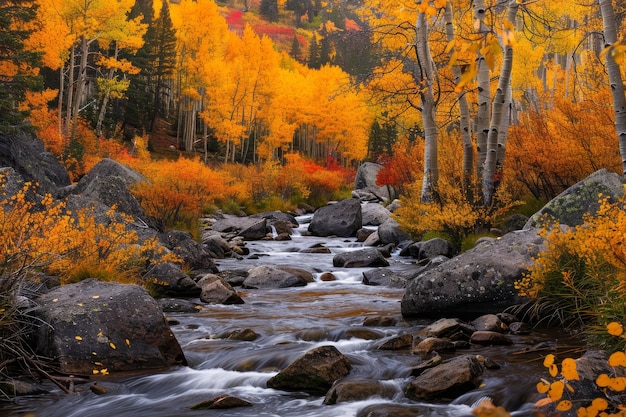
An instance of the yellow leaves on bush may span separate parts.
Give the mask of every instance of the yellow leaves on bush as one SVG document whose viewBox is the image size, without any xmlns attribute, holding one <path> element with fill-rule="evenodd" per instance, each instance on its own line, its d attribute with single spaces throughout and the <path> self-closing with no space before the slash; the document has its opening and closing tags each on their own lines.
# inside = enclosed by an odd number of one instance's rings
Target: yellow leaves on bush
<svg viewBox="0 0 626 417">
<path fill-rule="evenodd" d="M 28 199 L 31 185 L 27 183 L 21 191 L 9 198 L 4 191 L 5 178 L 0 178 L 0 223 L 0 275 L 21 274 L 34 275 L 40 272 L 60 276 L 62 283 L 72 282 L 80 271 L 88 270 L 94 273 L 90 276 L 106 277 L 112 280 L 131 282 L 136 282 L 140 279 L 139 272 L 144 267 L 149 254 L 157 253 L 157 241 L 148 241 L 144 246 L 140 245 L 136 233 L 127 229 L 125 219 L 108 212 L 109 224 L 96 223 L 92 210 L 87 209 L 74 213 L 70 212 L 62 202 L 55 201 L 48 195 L 38 202 L 34 202 Z M 106 274 L 98 275 L 105 270 Z"/>
</svg>

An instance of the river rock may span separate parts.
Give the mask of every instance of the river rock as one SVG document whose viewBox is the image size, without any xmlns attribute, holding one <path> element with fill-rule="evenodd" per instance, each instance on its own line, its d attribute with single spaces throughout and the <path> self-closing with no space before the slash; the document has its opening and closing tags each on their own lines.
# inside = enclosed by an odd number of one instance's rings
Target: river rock
<svg viewBox="0 0 626 417">
<path fill-rule="evenodd" d="M 57 358 L 60 371 L 69 374 L 91 374 L 95 370 L 106 369 L 110 372 L 132 371 L 163 368 L 175 365 L 185 365 L 186 361 L 182 349 L 168 326 L 159 306 L 146 290 L 135 285 L 101 282 L 94 279 L 88 279 L 77 283 L 59 287 L 36 299 L 39 306 L 30 313 L 40 321 L 37 330 L 36 344 L 38 353 L 46 357 Z"/>
<path fill-rule="evenodd" d="M 420 335 L 430 337 L 444 338 L 452 340 L 469 340 L 470 336 L 476 331 L 474 327 L 456 318 L 442 318 L 430 324 L 420 332 Z"/>
<path fill-rule="evenodd" d="M 267 221 L 265 218 L 251 217 L 241 217 L 229 215 L 223 215 L 223 218 L 217 220 L 211 227 L 212 230 L 223 233 L 235 233 L 241 236 L 246 240 L 259 240 L 265 238 L 268 232 L 267 225 Z"/>
<path fill-rule="evenodd" d="M 371 404 L 361 409 L 357 412 L 356 417 L 418 417 L 434 415 L 426 407 L 406 405 L 399 405 L 387 403 L 382 403 L 380 404 Z"/>
<path fill-rule="evenodd" d="M 499 312 L 511 305 L 521 302 L 514 285 L 533 263 L 533 258 L 543 248 L 544 240 L 534 228 L 510 233 L 500 238 L 487 240 L 450 260 L 420 274 L 408 284 L 401 303 L 402 314 L 407 317 L 460 316 L 476 315 Z"/>
<path fill-rule="evenodd" d="M 309 283 L 314 282 L 314 278 L 312 274 L 305 270 L 298 268 L 279 266 L 262 265 L 248 270 L 248 275 L 242 285 L 245 288 L 253 289 L 264 288 L 281 288 L 305 286 Z"/>
<path fill-rule="evenodd" d="M 470 341 L 471 343 L 479 345 L 509 345 L 513 344 L 512 339 L 508 336 L 499 332 L 493 331 L 477 331 L 472 334 Z"/>
<path fill-rule="evenodd" d="M 398 394 L 398 389 L 391 384 L 388 384 L 382 381 L 371 380 L 360 378 L 348 379 L 342 379 L 334 383 L 326 394 L 323 403 L 326 405 L 333 405 L 338 403 L 360 401 L 366 400 L 372 397 L 391 399 Z"/>
<path fill-rule="evenodd" d="M 363 246 L 377 246 L 381 244 L 382 243 L 380 239 L 380 237 L 378 233 L 378 229 L 372 233 L 369 233 L 367 237 L 363 240 Z"/>
<path fill-rule="evenodd" d="M 410 382 L 406 389 L 406 396 L 413 399 L 454 398 L 463 393 L 467 392 L 480 386 L 482 376 L 484 372 L 484 368 L 479 358 L 473 355 L 465 355 L 456 357 L 437 366 L 426 370 L 420 375 Z"/>
<path fill-rule="evenodd" d="M 161 262 L 150 267 L 143 277 L 144 281 L 157 291 L 160 295 L 189 296 L 196 296 L 200 294 L 201 290 L 193 279 L 183 272 L 180 265 L 170 262 Z"/>
<path fill-rule="evenodd" d="M 223 259 L 231 255 L 232 251 L 231 247 L 226 239 L 220 234 L 211 230 L 210 231 L 204 232 L 202 236 L 202 244 L 204 248 L 207 252 L 212 258 Z"/>
<path fill-rule="evenodd" d="M 444 239 L 438 238 L 433 238 L 433 239 L 413 243 L 404 248 L 401 252 L 401 256 L 409 255 L 418 260 L 428 260 L 436 258 L 439 256 L 443 256 L 447 258 L 451 258 L 457 254 L 457 250 L 452 243 Z"/>
<path fill-rule="evenodd" d="M 71 183 L 70 178 L 68 173 L 61 163 L 51 154 L 47 152 L 42 141 L 30 134 L 23 132 L 15 134 L 0 132 L 0 167 L 9 167 L 14 169 L 17 174 L 26 181 L 38 184 L 38 191 L 41 195 L 49 193 L 55 196 L 59 188 L 69 186 Z"/>
<path fill-rule="evenodd" d="M 190 232 L 175 230 L 171 230 L 160 234 L 159 239 L 161 243 L 175 254 L 181 257 L 187 266 L 193 269 L 210 270 L 217 273 L 217 269 L 208 251 L 200 244 L 195 241 Z"/>
<path fill-rule="evenodd" d="M 399 350 L 408 349 L 413 347 L 413 335 L 409 334 L 404 334 L 397 336 L 393 337 L 390 339 L 385 341 L 376 347 L 377 350 Z"/>
<path fill-rule="evenodd" d="M 567 189 L 546 204 L 540 211 L 536 213 L 529 219 L 524 228 L 540 227 L 545 220 L 544 216 L 557 221 L 562 225 L 574 226 L 582 224 L 584 214 L 588 213 L 593 214 L 599 209 L 598 199 L 598 195 L 608 196 L 610 201 L 615 201 L 621 197 L 624 193 L 624 177 L 618 174 L 611 172 L 606 169 L 600 169 L 581 181 Z"/>
<path fill-rule="evenodd" d="M 376 232 L 375 231 L 374 229 L 362 228 L 357 231 L 356 237 L 358 242 L 365 242 L 369 236 Z"/>
<path fill-rule="evenodd" d="M 391 214 L 385 207 L 380 204 L 376 203 L 367 203 L 362 205 L 362 220 L 363 226 L 378 226 L 385 222 L 386 220 L 390 218 Z"/>
<path fill-rule="evenodd" d="M 493 314 L 487 314 L 479 317 L 471 321 L 471 325 L 475 328 L 476 331 L 490 331 L 494 332 L 505 333 L 509 331 L 508 327 L 497 315 Z"/>
<path fill-rule="evenodd" d="M 348 375 L 352 367 L 348 359 L 333 346 L 321 346 L 308 351 L 302 356 L 298 358 L 279 373 L 268 380 L 266 385 L 270 388 L 280 389 L 290 391 L 301 391 L 325 394 L 335 381 Z"/>
<path fill-rule="evenodd" d="M 408 281 L 414 277 L 421 268 L 416 269 L 410 268 L 400 270 L 384 267 L 368 269 L 363 272 L 363 278 L 362 282 L 364 285 L 379 286 L 386 286 L 392 288 L 405 288 Z"/>
<path fill-rule="evenodd" d="M 410 236 L 401 230 L 397 222 L 391 217 L 380 225 L 377 231 L 379 240 L 381 244 L 387 244 L 392 243 L 397 245 L 403 242 L 411 240 Z"/>
<path fill-rule="evenodd" d="M 339 253 L 333 257 L 333 266 L 337 267 L 350 268 L 373 267 L 380 267 L 389 266 L 389 262 L 385 258 L 381 252 L 376 248 L 366 248 L 358 250 Z"/>
<path fill-rule="evenodd" d="M 196 283 L 201 288 L 200 301 L 211 304 L 222 304 L 227 305 L 240 304 L 244 304 L 243 300 L 237 293 L 230 284 L 217 275 L 211 274 L 207 274 Z"/>
<path fill-rule="evenodd" d="M 157 301 L 160 307 L 163 312 L 188 313 L 196 313 L 203 309 L 201 305 L 189 300 L 178 298 L 158 298 Z"/>
<path fill-rule="evenodd" d="M 364 162 L 358 169 L 355 178 L 354 190 L 356 191 L 356 195 L 365 200 L 390 201 L 396 198 L 396 193 L 392 186 L 380 186 L 376 184 L 376 181 L 378 173 L 383 167 L 382 165 L 371 162 Z"/>
<path fill-rule="evenodd" d="M 225 394 L 196 404 L 190 407 L 193 410 L 223 409 L 228 409 L 240 407 L 251 407 L 253 404 L 245 400 Z"/>
<path fill-rule="evenodd" d="M 330 204 L 322 207 L 316 210 L 307 231 L 316 236 L 324 237 L 327 236 L 350 237 L 355 236 L 357 231 L 362 228 L 362 214 L 360 201 L 356 199 L 346 199 L 334 204 Z"/>
<path fill-rule="evenodd" d="M 297 220 L 293 215 L 279 211 L 272 211 L 268 212 L 264 212 L 255 214 L 249 217 L 256 218 L 263 218 L 267 220 L 268 226 L 274 225 L 278 222 L 288 224 L 292 228 L 296 228 L 299 226 L 299 222 Z"/>
<path fill-rule="evenodd" d="M 451 351 L 456 349 L 456 345 L 450 339 L 433 337 L 429 337 L 419 342 L 413 349 L 412 353 L 423 357 L 435 352 Z"/>
</svg>

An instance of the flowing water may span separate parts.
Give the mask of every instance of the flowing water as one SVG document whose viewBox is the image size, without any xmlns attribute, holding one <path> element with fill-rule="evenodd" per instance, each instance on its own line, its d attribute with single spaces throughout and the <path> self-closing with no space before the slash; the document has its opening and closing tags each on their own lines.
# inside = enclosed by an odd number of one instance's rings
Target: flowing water
<svg viewBox="0 0 626 417">
<path fill-rule="evenodd" d="M 401 289 L 367 286 L 361 284 L 363 269 L 337 269 L 332 266 L 332 257 L 338 252 L 358 249 L 362 246 L 353 239 L 323 238 L 302 236 L 303 224 L 290 241 L 269 241 L 247 242 L 253 258 L 219 260 L 220 270 L 249 268 L 261 264 L 288 265 L 315 271 L 316 281 L 304 287 L 270 290 L 243 290 L 243 305 L 206 305 L 196 314 L 169 314 L 173 330 L 185 353 L 189 366 L 154 374 L 117 376 L 97 381 L 109 391 L 104 395 L 96 395 L 87 389 L 67 395 L 53 389 L 51 394 L 18 398 L 14 404 L 0 404 L 0 416 L 75 417 L 181 417 L 208 416 L 351 417 L 367 405 L 384 403 L 420 407 L 419 416 L 471 416 L 470 405 L 484 395 L 488 395 L 519 415 L 526 415 L 534 387 L 542 371 L 538 354 L 516 354 L 523 349 L 545 340 L 555 345 L 554 334 L 518 336 L 513 347 L 470 348 L 459 353 L 481 354 L 499 362 L 501 370 L 487 371 L 483 386 L 458 398 L 436 403 L 410 401 L 403 396 L 403 388 L 410 379 L 411 368 L 421 361 L 408 350 L 398 351 L 376 350 L 380 342 L 402 333 L 416 334 L 430 322 L 423 320 L 405 320 L 400 314 Z M 321 397 L 300 392 L 287 392 L 266 387 L 266 381 L 306 351 L 321 345 L 332 345 L 348 357 L 353 366 L 349 378 L 383 381 L 392 395 L 387 398 L 373 398 L 363 401 L 324 405 Z M 190 410 L 191 405 L 228 393 L 250 402 L 254 406 L 222 410 Z M 239 341 L 217 337 L 225 333 L 250 328 L 260 336 L 255 341 Z M 395 317 L 396 326 L 363 328 L 363 319 L 373 317 Z M 320 243 L 332 250 L 330 254 L 308 254 L 297 251 Z M 318 280 L 322 272 L 332 271 L 338 280 L 330 282 Z M 391 260 L 392 267 L 403 268 L 408 261 L 394 255 Z M 373 332 L 378 334 L 379 339 L 372 339 Z"/>
</svg>

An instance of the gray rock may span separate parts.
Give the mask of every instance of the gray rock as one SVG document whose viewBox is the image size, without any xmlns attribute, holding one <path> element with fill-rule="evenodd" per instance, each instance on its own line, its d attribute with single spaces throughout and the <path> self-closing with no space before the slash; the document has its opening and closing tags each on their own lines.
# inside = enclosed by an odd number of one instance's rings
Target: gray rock
<svg viewBox="0 0 626 417">
<path fill-rule="evenodd" d="M 389 266 L 388 262 L 380 251 L 375 248 L 365 248 L 359 250 L 340 253 L 336 254 L 333 258 L 333 266 L 338 267 L 349 268 L 372 267 L 380 267 Z"/>
<path fill-rule="evenodd" d="M 357 412 L 356 417 L 418 417 L 435 415 L 432 410 L 428 410 L 428 408 L 421 406 L 403 405 L 399 405 L 387 403 L 383 403 L 381 404 L 375 404 L 369 405 L 361 409 Z"/>
<path fill-rule="evenodd" d="M 327 205 L 316 210 L 312 219 L 308 227 L 308 231 L 313 235 L 322 237 L 329 236 L 350 237 L 355 236 L 358 230 L 362 228 L 362 216 L 361 205 L 359 201 L 355 199 L 346 199 L 334 204 Z"/>
<path fill-rule="evenodd" d="M 175 230 L 171 230 L 160 234 L 159 238 L 160 242 L 174 253 L 182 258 L 186 265 L 193 269 L 212 270 L 216 273 L 217 269 L 208 251 L 200 244 L 195 241 L 190 232 Z"/>
<path fill-rule="evenodd" d="M 408 281 L 414 277 L 421 268 L 417 268 L 416 270 L 409 269 L 405 270 L 399 270 L 384 267 L 368 269 L 363 272 L 363 279 L 362 283 L 365 285 L 379 286 L 378 285 L 394 288 L 405 288 Z"/>
<path fill-rule="evenodd" d="M 59 188 L 71 185 L 69 174 L 63 166 L 53 155 L 46 151 L 42 141 L 27 133 L 12 134 L 0 133 L 0 167 L 12 167 L 24 180 L 38 184 L 38 191 L 41 195 L 48 193 L 55 195 Z"/>
<path fill-rule="evenodd" d="M 228 409 L 240 407 L 251 407 L 253 404 L 245 400 L 225 394 L 196 404 L 190 407 L 193 410 L 223 409 Z"/>
<path fill-rule="evenodd" d="M 143 277 L 144 281 L 157 291 L 161 295 L 186 296 L 196 296 L 200 294 L 201 290 L 196 283 L 186 274 L 182 270 L 180 265 L 170 262 L 162 262 L 150 267 Z"/>
<path fill-rule="evenodd" d="M 534 262 L 533 257 L 543 248 L 544 240 L 534 228 L 510 233 L 500 238 L 487 241 L 454 258 L 420 274 L 408 284 L 401 303 L 401 311 L 404 316 L 413 317 L 422 316 L 426 317 L 459 316 L 493 313 L 501 311 L 506 307 L 521 302 L 514 285 Z"/>
<path fill-rule="evenodd" d="M 362 228 L 357 231 L 356 237 L 358 242 L 365 242 L 369 236 L 376 232 L 374 231 L 376 230 L 372 229 Z"/>
<path fill-rule="evenodd" d="M 177 298 L 162 298 L 157 300 L 158 304 L 163 312 L 190 313 L 198 313 L 201 309 L 201 305 L 189 300 Z"/>
<path fill-rule="evenodd" d="M 391 214 L 385 207 L 380 204 L 376 203 L 367 203 L 362 205 L 362 222 L 363 226 L 378 226 L 383 223 L 390 218 Z"/>
<path fill-rule="evenodd" d="M 289 391 L 301 391 L 325 394 L 335 381 L 348 375 L 352 367 L 348 359 L 333 346 L 321 346 L 308 351 L 302 356 L 297 359 L 276 375 L 267 381 L 267 386 L 270 388 L 281 389 Z"/>
<path fill-rule="evenodd" d="M 493 331 L 477 331 L 472 334 L 470 341 L 471 343 L 481 345 L 509 345 L 513 344 L 512 339 L 508 336 L 499 332 Z"/>
<path fill-rule="evenodd" d="M 444 239 L 438 238 L 434 238 L 426 241 L 418 242 L 410 247 L 416 246 L 418 249 L 416 259 L 421 260 L 432 259 L 438 256 L 444 256 L 448 258 L 451 258 L 457 254 L 457 250 L 452 243 Z"/>
<path fill-rule="evenodd" d="M 463 393 L 467 392 L 480 386 L 482 376 L 484 372 L 484 368 L 481 362 L 476 356 L 468 355 L 456 357 L 437 366 L 426 370 L 420 375 L 410 382 L 406 389 L 406 396 L 413 399 L 429 399 L 446 396 L 455 397 Z"/>
<path fill-rule="evenodd" d="M 216 258 L 223 259 L 231 255 L 231 248 L 227 240 L 222 237 L 221 234 L 211 231 L 203 233 L 202 238 L 202 244 L 206 250 L 210 253 Z"/>
<path fill-rule="evenodd" d="M 57 358 L 60 371 L 69 374 L 92 374 L 93 370 L 106 369 L 110 372 L 132 371 L 163 368 L 175 365 L 187 364 L 183 352 L 175 337 L 168 327 L 158 303 L 141 286 L 103 282 L 93 279 L 88 279 L 78 283 L 66 285 L 55 289 L 43 295 L 36 300 L 40 307 L 32 311 L 33 316 L 42 321 L 38 327 L 36 344 L 38 353 L 46 357 Z"/>
<path fill-rule="evenodd" d="M 381 243 L 384 244 L 392 243 L 397 244 L 409 240 L 411 240 L 410 236 L 401 230 L 397 222 L 391 218 L 380 225 L 378 229 L 378 235 Z"/>
<path fill-rule="evenodd" d="M 420 334 L 427 337 L 431 337 L 453 339 L 457 340 L 462 339 L 469 340 L 469 338 L 475 331 L 474 327 L 456 318 L 442 318 L 432 323 L 422 330 Z"/>
<path fill-rule="evenodd" d="M 398 390 L 391 384 L 386 384 L 381 381 L 358 378 L 353 379 L 343 379 L 336 382 L 326 394 L 323 404 L 328 405 L 332 405 L 344 402 L 362 401 L 373 397 L 390 399 L 399 394 Z"/>
<path fill-rule="evenodd" d="M 235 233 L 240 235 L 246 240 L 259 240 L 265 238 L 268 232 L 267 225 L 267 221 L 265 218 L 249 217 L 241 217 L 228 215 L 224 215 L 224 218 L 217 221 L 211 226 L 212 230 L 223 233 Z"/>
<path fill-rule="evenodd" d="M 479 317 L 471 321 L 472 326 L 478 331 L 490 331 L 494 332 L 505 333 L 509 331 L 508 327 L 497 315 L 493 314 L 487 314 Z"/>
<path fill-rule="evenodd" d="M 250 270 L 242 285 L 245 288 L 250 288 L 254 289 L 263 288 L 283 288 L 304 286 L 311 282 L 314 282 L 314 278 L 311 273 L 303 269 L 280 266 L 261 265 Z"/>
<path fill-rule="evenodd" d="M 529 219 L 524 228 L 541 227 L 545 220 L 543 216 L 548 216 L 548 218 L 558 220 L 561 225 L 575 226 L 583 223 L 583 216 L 587 213 L 593 214 L 599 209 L 598 199 L 598 195 L 608 196 L 610 201 L 615 201 L 621 197 L 624 193 L 624 185 L 625 181 L 623 177 L 606 169 L 602 169 L 597 171 L 578 183 L 570 187 L 546 204 L 540 211 L 536 213 Z"/>
<path fill-rule="evenodd" d="M 423 357 L 432 353 L 435 352 L 451 351 L 456 349 L 456 345 L 450 340 L 445 338 L 429 337 L 416 344 L 412 351 L 414 355 L 418 355 Z"/>
<path fill-rule="evenodd" d="M 396 198 L 396 193 L 392 186 L 379 186 L 376 184 L 376 180 L 378 173 L 383 167 L 382 165 L 370 162 L 364 162 L 358 169 L 355 179 L 354 190 L 374 195 L 379 201 L 390 201 Z"/>
<path fill-rule="evenodd" d="M 244 304 L 244 302 L 230 284 L 229 284 L 219 276 L 211 274 L 208 274 L 198 281 L 197 286 L 201 288 L 200 300 L 205 303 L 214 304 L 223 304 L 227 305 L 238 304 Z"/>
<path fill-rule="evenodd" d="M 390 339 L 385 341 L 376 347 L 377 350 L 398 350 L 409 349 L 413 347 L 413 335 L 409 334 L 404 334 L 402 335 L 395 336 Z"/>
</svg>

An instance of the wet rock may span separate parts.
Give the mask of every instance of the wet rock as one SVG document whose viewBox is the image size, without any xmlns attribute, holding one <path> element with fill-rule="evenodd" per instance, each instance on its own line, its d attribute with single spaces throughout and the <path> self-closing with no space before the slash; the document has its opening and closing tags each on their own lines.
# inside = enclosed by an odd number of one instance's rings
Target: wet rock
<svg viewBox="0 0 626 417">
<path fill-rule="evenodd" d="M 90 391 L 97 395 L 103 395 L 108 393 L 109 392 L 108 388 L 105 387 L 96 383 L 93 384 L 89 386 Z"/>
<path fill-rule="evenodd" d="M 470 341 L 471 343 L 481 345 L 509 345 L 513 344 L 512 339 L 508 336 L 499 332 L 493 331 L 477 331 L 472 334 Z"/>
<path fill-rule="evenodd" d="M 333 273 L 329 272 L 325 272 L 320 275 L 320 280 L 325 282 L 336 281 L 336 277 Z"/>
<path fill-rule="evenodd" d="M 255 289 L 264 288 L 283 288 L 305 286 L 309 283 L 314 282 L 314 276 L 309 272 L 302 269 L 289 267 L 279 266 L 262 265 L 249 270 L 247 277 L 241 285 L 245 288 Z"/>
<path fill-rule="evenodd" d="M 383 223 L 390 218 L 391 213 L 384 207 L 380 204 L 376 203 L 367 203 L 362 205 L 362 222 L 363 226 L 378 226 Z"/>
<path fill-rule="evenodd" d="M 418 355 L 423 357 L 432 353 L 433 352 L 440 352 L 453 350 L 457 349 L 455 345 L 451 340 L 447 339 L 432 337 L 428 337 L 417 344 L 413 349 L 413 354 Z"/>
<path fill-rule="evenodd" d="M 441 364 L 443 360 L 441 356 L 436 352 L 432 352 L 430 356 L 417 365 L 411 368 L 411 376 L 418 376 L 422 374 L 426 370 L 432 368 Z"/>
<path fill-rule="evenodd" d="M 301 249 L 300 252 L 303 253 L 324 254 L 330 254 L 331 250 L 323 245 L 324 244 L 317 244 L 307 248 Z"/>
<path fill-rule="evenodd" d="M 49 392 L 41 386 L 33 383 L 17 380 L 14 379 L 9 381 L 0 380 L 0 394 L 4 400 L 11 397 L 16 396 L 46 394 Z"/>
<path fill-rule="evenodd" d="M 397 319 L 394 317 L 366 317 L 363 323 L 363 326 L 380 327 L 391 327 L 397 325 Z"/>
<path fill-rule="evenodd" d="M 230 256 L 232 250 L 227 240 L 223 238 L 220 234 L 213 231 L 208 231 L 203 233 L 202 238 L 202 244 L 206 251 L 211 254 L 212 257 L 220 259 L 223 259 Z"/>
<path fill-rule="evenodd" d="M 429 260 L 439 256 L 443 256 L 447 258 L 451 258 L 457 254 L 456 248 L 447 240 L 439 238 L 434 238 L 426 241 L 416 242 L 410 245 L 401 252 L 402 255 L 407 253 L 412 257 L 418 260 Z"/>
<path fill-rule="evenodd" d="M 378 236 L 382 244 L 386 244 L 390 243 L 399 244 L 405 241 L 411 240 L 410 236 L 401 230 L 397 222 L 391 218 L 380 225 L 377 231 Z"/>
<path fill-rule="evenodd" d="M 419 406 L 397 405 L 386 403 L 381 404 L 375 404 L 369 405 L 358 411 L 356 417 L 421 417 L 427 415 L 435 415 L 433 414 L 429 414 L 424 407 Z"/>
<path fill-rule="evenodd" d="M 363 327 L 351 327 L 346 330 L 345 335 L 346 338 L 355 338 L 367 340 L 374 340 L 381 339 L 384 335 L 382 332 L 367 328 Z"/>
<path fill-rule="evenodd" d="M 253 405 L 253 404 L 245 400 L 225 394 L 215 398 L 196 404 L 190 407 L 190 409 L 195 410 L 222 409 L 228 409 L 240 407 L 249 407 Z"/>
<path fill-rule="evenodd" d="M 413 347 L 413 335 L 409 334 L 405 334 L 396 336 L 380 344 L 377 348 L 377 350 L 397 350 L 408 349 Z"/>
<path fill-rule="evenodd" d="M 509 325 L 514 322 L 518 322 L 519 320 L 514 314 L 503 312 L 501 312 L 496 314 L 496 315 L 501 321 L 507 325 Z"/>
<path fill-rule="evenodd" d="M 299 223 L 293 215 L 279 211 L 271 211 L 269 212 L 264 212 L 255 214 L 249 217 L 256 218 L 263 218 L 267 220 L 268 227 L 274 225 L 278 231 L 279 227 L 282 230 L 277 232 L 280 233 L 282 231 L 290 233 L 292 228 L 296 228 L 299 227 Z M 284 225 L 288 225 L 288 228 L 283 229 Z M 277 224 L 281 224 L 281 226 L 277 226 Z"/>
<path fill-rule="evenodd" d="M 287 390 L 288 391 L 301 391 L 325 394 L 335 381 L 348 375 L 352 367 L 347 358 L 333 346 L 322 346 L 308 351 L 305 354 L 297 359 L 276 375 L 267 381 L 267 386 L 271 388 Z"/>
<path fill-rule="evenodd" d="M 223 218 L 218 220 L 210 226 L 212 230 L 222 233 L 235 233 L 242 237 L 245 240 L 259 240 L 264 238 L 268 232 L 267 227 L 267 221 L 265 218 L 251 217 L 241 217 L 229 215 L 224 215 Z"/>
<path fill-rule="evenodd" d="M 432 337 L 452 339 L 465 339 L 469 340 L 469 338 L 476 330 L 470 325 L 456 318 L 443 318 L 432 323 L 422 330 L 420 334 L 427 337 Z M 464 337 L 457 337 L 460 333 Z"/>
<path fill-rule="evenodd" d="M 558 221 L 560 225 L 576 226 L 583 223 L 583 216 L 588 213 L 593 214 L 599 209 L 598 196 L 600 194 L 609 198 L 610 201 L 615 201 L 621 197 L 624 193 L 624 185 L 625 181 L 623 176 L 605 169 L 602 169 L 595 172 L 583 180 L 570 187 L 549 202 L 538 212 L 533 215 L 528 221 L 524 227 L 526 229 L 536 227 L 541 227 L 546 216 L 550 219 Z"/>
<path fill-rule="evenodd" d="M 330 333 L 328 329 L 323 327 L 315 327 L 313 328 L 308 328 L 295 333 L 295 337 L 300 340 L 307 341 L 315 341 L 330 340 Z"/>
<path fill-rule="evenodd" d="M 372 233 L 368 235 L 366 239 L 363 242 L 363 246 L 367 247 L 368 246 L 377 246 L 381 244 L 382 243 L 379 236 L 378 231 L 379 230 L 377 230 Z"/>
<path fill-rule="evenodd" d="M 526 323 L 522 322 L 514 322 L 509 325 L 509 329 L 512 334 L 517 335 L 523 335 L 530 334 L 531 330 L 531 326 Z"/>
<path fill-rule="evenodd" d="M 200 301 L 211 304 L 222 304 L 226 305 L 241 304 L 245 304 L 242 299 L 233 288 L 233 287 L 220 277 L 212 274 L 207 274 L 196 284 L 201 288 Z"/>
<path fill-rule="evenodd" d="M 157 300 L 160 307 L 163 312 L 190 313 L 196 313 L 200 311 L 202 307 L 198 304 L 192 301 L 184 299 L 176 298 L 161 298 Z"/>
<path fill-rule="evenodd" d="M 381 285 L 393 288 L 405 288 L 407 281 L 411 279 L 416 273 L 415 271 L 410 269 L 404 270 L 399 270 L 381 267 L 382 268 L 377 268 L 369 269 L 363 272 L 363 284 L 375 286 Z"/>
<path fill-rule="evenodd" d="M 470 355 L 465 355 L 456 357 L 437 366 L 426 370 L 409 383 L 405 391 L 407 397 L 414 399 L 454 398 L 463 393 L 467 392 L 480 386 L 482 376 L 484 372 L 484 368 L 480 361 L 476 356 Z"/>
<path fill-rule="evenodd" d="M 94 369 L 106 368 L 109 372 L 132 371 L 164 368 L 169 366 L 186 364 L 182 349 L 168 326 L 157 302 L 140 286 L 103 282 L 93 279 L 88 279 L 78 283 L 66 285 L 55 289 L 43 295 L 36 300 L 39 305 L 31 314 L 45 324 L 38 327 L 36 346 L 39 354 L 47 357 L 58 358 L 60 371 L 69 374 L 91 374 Z"/>
<path fill-rule="evenodd" d="M 388 262 L 378 249 L 374 248 L 365 248 L 359 250 L 340 253 L 333 257 L 333 266 L 338 267 L 349 268 L 372 267 L 390 266 Z"/>
<path fill-rule="evenodd" d="M 359 378 L 353 379 L 343 379 L 335 382 L 326 394 L 323 402 L 326 406 L 344 402 L 362 401 L 373 397 L 391 399 L 398 394 L 398 389 L 393 385 L 383 381 L 371 380 Z"/>
<path fill-rule="evenodd" d="M 198 296 L 201 292 L 200 287 L 186 274 L 182 270 L 180 265 L 170 262 L 164 262 L 152 266 L 144 275 L 144 281 L 157 291 L 160 294 L 164 295 L 187 296 Z"/>
<path fill-rule="evenodd" d="M 209 252 L 200 244 L 193 240 L 191 233 L 177 230 L 171 230 L 161 234 L 159 237 L 160 242 L 174 253 L 182 258 L 186 265 L 193 269 L 212 270 L 216 273 L 217 269 Z"/>
<path fill-rule="evenodd" d="M 219 276 L 233 287 L 241 286 L 249 274 L 247 269 L 239 269 L 237 270 L 228 270 L 222 271 L 216 274 Z"/>
<path fill-rule="evenodd" d="M 258 334 L 250 329 L 246 328 L 246 329 L 235 330 L 223 333 L 217 337 L 219 338 L 224 339 L 238 340 L 241 341 L 253 341 L 258 338 Z"/>
<path fill-rule="evenodd" d="M 355 236 L 357 231 L 362 228 L 362 215 L 360 202 L 356 199 L 346 199 L 334 204 L 332 204 L 319 208 L 315 213 L 308 227 L 308 231 L 313 235 L 322 237 L 327 236 L 350 237 Z"/>
<path fill-rule="evenodd" d="M 375 229 L 370 229 L 362 228 L 357 231 L 356 237 L 358 242 L 364 242 L 367 240 L 369 236 L 375 233 Z"/>
<path fill-rule="evenodd" d="M 493 314 L 487 314 L 479 317 L 473 320 L 471 324 L 475 329 L 477 331 L 489 331 L 494 332 L 505 333 L 509 331 L 508 327 L 497 315 Z"/>
<path fill-rule="evenodd" d="M 543 247 L 544 239 L 533 229 L 510 233 L 498 239 L 491 239 L 431 269 L 421 273 L 408 283 L 401 304 L 402 314 L 407 317 L 439 317 L 445 315 L 464 316 L 497 313 L 505 308 L 523 301 L 518 295 L 515 284 L 534 262 L 534 257 Z"/>
</svg>

